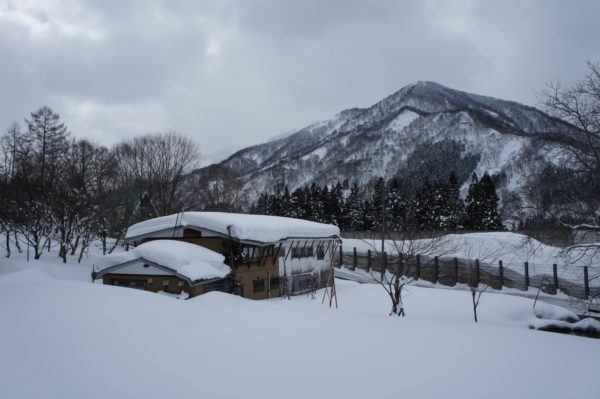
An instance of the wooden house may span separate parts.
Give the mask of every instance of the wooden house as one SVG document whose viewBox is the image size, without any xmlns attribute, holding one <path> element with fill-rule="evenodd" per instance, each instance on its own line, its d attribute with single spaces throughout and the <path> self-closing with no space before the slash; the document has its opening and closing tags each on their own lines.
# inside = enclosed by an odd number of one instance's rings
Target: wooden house
<svg viewBox="0 0 600 399">
<path fill-rule="evenodd" d="M 102 278 L 105 284 L 122 285 L 159 292 L 163 283 L 171 291 L 181 290 L 195 296 L 211 290 L 230 292 L 252 299 L 264 299 L 287 295 L 296 295 L 323 287 L 327 284 L 331 258 L 339 241 L 339 229 L 335 226 L 298 219 L 272 216 L 214 212 L 184 212 L 152 219 L 131 226 L 127 231 L 126 242 L 135 247 L 132 251 L 137 253 L 123 262 L 116 259 L 96 267 L 94 279 Z M 169 252 L 175 249 L 153 244 L 156 248 L 150 248 L 148 244 L 158 241 L 177 241 L 181 247 L 178 251 L 188 254 L 188 262 L 199 261 L 202 256 L 211 258 L 214 266 L 214 256 L 207 254 L 192 254 L 188 247 L 182 248 L 182 244 L 202 247 L 222 257 L 224 267 L 230 267 L 230 272 L 221 276 L 215 276 L 212 269 L 205 267 L 203 272 L 191 277 L 179 272 L 183 260 L 173 261 Z M 155 260 L 146 259 L 142 255 L 148 252 L 149 247 Z"/>
</svg>

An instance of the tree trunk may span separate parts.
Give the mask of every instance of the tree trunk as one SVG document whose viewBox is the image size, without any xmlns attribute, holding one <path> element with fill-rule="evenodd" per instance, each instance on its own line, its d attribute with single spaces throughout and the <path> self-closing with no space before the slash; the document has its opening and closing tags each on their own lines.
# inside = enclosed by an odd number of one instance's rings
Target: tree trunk
<svg viewBox="0 0 600 399">
<path fill-rule="evenodd" d="M 474 321 L 477 323 L 478 322 L 477 313 L 477 308 L 476 293 L 474 290 L 474 288 L 472 288 L 473 291 L 471 292 L 472 296 L 473 312 L 474 317 Z"/>
<path fill-rule="evenodd" d="M 63 263 L 66 263 L 66 254 L 67 250 L 65 244 L 61 242 L 58 255 L 59 258 L 63 259 Z"/>
<path fill-rule="evenodd" d="M 71 246 L 71 256 L 75 255 L 76 252 L 79 245 L 81 235 L 77 235 L 75 242 Z"/>
<path fill-rule="evenodd" d="M 7 231 L 6 234 L 6 257 L 9 258 L 11 254 L 10 239 L 10 232 Z"/>
<path fill-rule="evenodd" d="M 101 241 L 102 245 L 103 255 L 106 255 L 107 251 L 107 242 L 106 237 L 107 239 L 106 231 L 103 230 L 101 233 Z"/>
<path fill-rule="evenodd" d="M 86 252 L 88 246 L 88 242 L 85 240 L 83 240 L 78 259 L 78 263 L 81 263 L 81 261 L 85 252 Z"/>
<path fill-rule="evenodd" d="M 17 249 L 18 252 L 21 253 L 23 252 L 20 245 L 17 232 L 15 230 L 14 235 L 14 237 L 15 245 Z"/>
</svg>

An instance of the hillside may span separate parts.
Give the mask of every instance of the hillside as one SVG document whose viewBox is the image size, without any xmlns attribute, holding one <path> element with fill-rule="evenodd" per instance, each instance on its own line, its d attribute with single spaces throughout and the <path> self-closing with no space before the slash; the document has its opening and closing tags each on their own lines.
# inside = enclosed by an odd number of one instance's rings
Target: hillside
<svg viewBox="0 0 600 399">
<path fill-rule="evenodd" d="M 415 181 L 429 179 L 446 178 L 449 171 L 454 170 L 464 185 L 475 171 L 479 176 L 487 170 L 494 178 L 501 193 L 527 186 L 532 178 L 557 160 L 535 140 L 559 137 L 568 140 L 574 128 L 566 123 L 551 117 L 537 109 L 513 102 L 462 92 L 431 82 L 418 82 L 404 88 L 366 109 L 357 108 L 345 110 L 328 120 L 315 123 L 282 138 L 240 150 L 219 164 L 232 169 L 242 176 L 249 196 L 254 199 L 261 191 L 274 192 L 287 187 L 291 190 L 313 181 L 329 184 L 346 179 L 364 183 L 375 177 L 397 177 Z"/>
</svg>

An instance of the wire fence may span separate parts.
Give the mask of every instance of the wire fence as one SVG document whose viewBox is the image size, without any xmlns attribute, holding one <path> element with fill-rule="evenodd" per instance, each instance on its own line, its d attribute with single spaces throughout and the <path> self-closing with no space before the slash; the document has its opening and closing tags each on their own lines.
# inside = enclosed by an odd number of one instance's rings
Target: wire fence
<svg viewBox="0 0 600 399">
<path fill-rule="evenodd" d="M 492 263 L 484 262 L 477 259 L 470 259 L 451 257 L 428 256 L 417 254 L 387 254 L 369 250 L 362 252 L 353 247 L 349 252 L 340 246 L 336 262 L 336 267 L 343 266 L 351 270 L 359 269 L 375 275 L 384 272 L 400 273 L 409 277 L 449 286 L 453 286 L 457 284 L 478 285 L 487 285 L 495 289 L 501 289 L 505 287 L 526 290 L 530 287 L 536 288 L 553 295 L 561 292 L 574 298 L 583 299 L 600 296 L 600 267 L 566 265 L 562 264 L 551 264 L 528 262 L 506 262 L 500 261 Z"/>
</svg>

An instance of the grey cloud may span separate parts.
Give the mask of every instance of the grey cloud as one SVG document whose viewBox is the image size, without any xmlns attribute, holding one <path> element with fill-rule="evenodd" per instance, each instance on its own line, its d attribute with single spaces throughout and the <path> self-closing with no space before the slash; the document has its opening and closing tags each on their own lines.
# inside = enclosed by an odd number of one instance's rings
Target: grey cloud
<svg viewBox="0 0 600 399">
<path fill-rule="evenodd" d="M 0 8 L 0 53 L 4 55 L 0 67 L 0 127 L 22 118 L 44 103 L 62 114 L 74 134 L 109 143 L 148 131 L 174 129 L 194 137 L 205 149 L 253 144 L 353 106 L 367 106 L 415 80 L 433 80 L 451 87 L 536 105 L 535 91 L 557 76 L 568 82 L 583 76 L 585 59 L 600 59 L 600 28 L 595 20 L 600 13 L 600 5 L 593 1 L 569 3 L 558 1 L 472 1 L 452 2 L 430 1 L 302 1 L 251 0 L 247 1 L 130 1 L 94 1 L 74 3 L 60 1 L 42 10 L 24 7 L 20 2 Z M 54 20 L 69 25 L 64 29 L 34 29 L 14 17 L 14 9 L 48 24 Z"/>
</svg>

